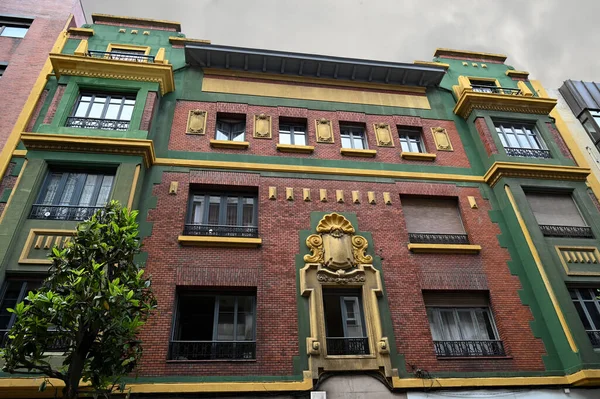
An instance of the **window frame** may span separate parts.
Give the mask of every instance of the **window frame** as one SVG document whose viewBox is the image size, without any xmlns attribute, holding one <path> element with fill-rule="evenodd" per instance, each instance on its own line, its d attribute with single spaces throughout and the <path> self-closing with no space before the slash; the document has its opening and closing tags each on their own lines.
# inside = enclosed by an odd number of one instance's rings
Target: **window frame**
<svg viewBox="0 0 600 399">
<path fill-rule="evenodd" d="M 366 134 L 366 129 L 364 126 L 360 125 L 345 123 L 340 123 L 340 140 L 342 148 L 352 149 L 357 150 L 363 150 L 369 149 L 368 142 Z M 359 137 L 362 144 L 363 148 L 355 148 L 355 139 L 358 139 Z M 344 145 L 344 139 L 349 139 L 351 146 L 346 148 Z"/>
<path fill-rule="evenodd" d="M 106 50 L 107 53 L 111 54 L 109 57 L 114 60 L 120 60 L 136 62 L 142 63 L 143 62 L 151 62 L 149 57 L 151 48 L 148 46 L 141 46 L 109 43 Z"/>
<path fill-rule="evenodd" d="M 247 124 L 246 115 L 237 114 L 229 115 L 225 114 L 225 115 L 218 113 L 215 124 L 215 139 L 221 141 L 244 142 L 246 137 Z M 235 137 L 233 137 L 234 132 L 233 127 L 237 125 L 241 125 L 243 122 L 244 128 L 242 134 Z M 219 130 L 219 124 L 225 124 L 229 125 L 229 131 L 225 133 L 225 132 Z M 218 137 L 219 133 L 227 137 L 226 139 L 220 138 Z M 237 140 L 236 137 L 241 137 L 241 140 Z"/>
<path fill-rule="evenodd" d="M 422 129 L 414 129 L 402 127 L 398 127 L 398 131 L 401 150 L 401 152 L 420 153 L 427 153 L 426 147 L 423 138 Z M 416 144 L 418 151 L 411 151 L 411 147 Z M 404 144 L 409 148 L 409 151 L 404 151 Z M 412 137 L 417 139 L 412 141 L 410 139 Z"/>
<path fill-rule="evenodd" d="M 70 117 L 77 118 L 94 119 L 127 122 L 130 124 L 134 114 L 137 99 L 135 94 L 123 93 L 110 93 L 81 91 L 83 92 L 80 92 L 71 112 Z M 100 117 L 94 118 L 89 117 L 90 112 L 95 99 L 102 96 L 107 97 Z M 111 99 L 121 97 L 117 119 L 107 119 L 106 116 Z M 134 102 L 132 111 L 129 119 L 120 119 L 124 106 L 129 104 L 125 104 L 125 100 L 133 100 Z M 80 100 L 85 96 L 90 96 L 91 98 L 84 116 L 75 116 L 82 101 Z"/>
<path fill-rule="evenodd" d="M 0 310 L 5 308 L 4 304 L 6 292 L 8 291 L 8 285 L 11 283 L 16 283 L 21 282 L 21 287 L 20 292 L 17 298 L 15 305 L 23 301 L 29 292 L 40 287 L 43 282 L 43 278 L 36 279 L 28 278 L 30 279 L 11 278 L 7 278 L 3 283 L 0 289 Z M 0 343 L 3 338 L 3 334 L 11 329 L 16 319 L 16 315 L 12 313 L 7 325 L 6 329 L 0 329 Z M 33 286 L 33 289 L 28 287 Z"/>
<path fill-rule="evenodd" d="M 282 126 L 286 126 L 290 129 L 288 131 L 284 131 L 284 134 L 289 134 L 290 138 L 290 143 L 287 145 L 299 145 L 304 146 L 308 145 L 307 124 L 303 124 L 296 122 L 288 122 L 280 120 L 279 125 L 279 144 L 286 144 L 281 142 Z M 296 138 L 295 136 L 302 136 L 305 144 L 295 144 Z M 303 130 L 298 133 L 296 132 L 296 128 Z"/>
<path fill-rule="evenodd" d="M 233 192 L 213 191 L 202 191 L 194 190 L 190 192 L 190 197 L 188 203 L 188 212 L 186 218 L 186 223 L 192 225 L 215 226 L 253 227 L 258 228 L 258 197 L 257 193 L 232 191 Z M 226 222 L 227 210 L 227 199 L 230 197 L 237 197 L 237 218 L 238 222 L 235 225 L 221 224 L 221 220 Z M 213 225 L 208 223 L 209 212 L 210 196 L 220 196 L 219 211 L 219 224 Z M 242 222 L 243 220 L 243 198 L 253 198 L 254 202 L 253 207 L 253 224 L 250 226 L 244 226 Z M 204 206 L 202 219 L 202 223 L 194 223 L 195 196 L 203 196 Z"/>
<path fill-rule="evenodd" d="M 30 18 L 17 17 L 3 16 L 0 15 L 0 37 L 5 37 L 16 38 L 20 39 L 25 38 L 34 20 Z M 7 35 L 3 34 L 6 28 L 15 28 L 26 29 L 25 33 L 21 36 L 17 36 Z"/>
<path fill-rule="evenodd" d="M 576 301 L 580 304 L 583 311 L 585 315 L 587 320 L 591 327 L 597 327 L 594 329 L 585 331 L 600 331 L 600 322 L 598 326 L 596 326 L 593 320 L 590 316 L 587 308 L 584 304 L 587 302 L 593 302 L 600 317 L 600 301 L 597 296 L 600 295 L 600 290 L 596 288 L 582 287 L 584 288 L 574 287 L 568 287 L 569 292 L 574 291 L 577 295 L 577 299 L 570 297 L 574 307 Z M 592 291 L 591 295 L 592 299 L 584 299 L 580 292 L 582 290 L 588 290 Z M 580 318 L 579 312 L 577 312 L 577 313 Z M 581 321 L 583 325 L 583 320 L 581 320 Z M 594 294 L 593 291 L 596 291 Z M 585 330 L 585 324 L 584 327 Z"/>
<path fill-rule="evenodd" d="M 473 92 L 487 93 L 496 94 L 501 87 L 497 79 L 493 78 L 472 77 L 468 77 L 471 88 Z M 488 86 L 491 88 L 488 90 L 480 88 L 473 88 L 472 85 L 474 84 L 477 86 Z"/>
<path fill-rule="evenodd" d="M 506 148 L 542 150 L 551 152 L 536 124 L 531 122 L 521 121 L 513 121 L 502 119 L 498 120 L 496 119 L 492 119 L 492 124 L 503 148 L 506 152 Z M 517 147 L 511 146 L 506 135 L 504 127 L 507 124 L 511 129 L 519 146 Z M 519 139 L 519 136 L 524 136 L 529 144 L 529 147 L 523 147 Z M 514 127 L 519 128 L 525 132 L 526 130 L 531 132 L 534 134 L 517 134 Z M 534 141 L 538 147 L 532 147 L 530 137 L 536 137 L 538 142 Z"/>
<path fill-rule="evenodd" d="M 459 341 L 463 342 L 474 341 L 501 341 L 500 336 L 496 326 L 495 319 L 492 310 L 489 306 L 484 307 L 480 306 L 458 306 L 454 305 L 452 306 L 426 306 L 426 310 L 428 314 L 428 323 L 429 323 L 433 341 Z M 494 337 L 492 338 L 472 340 L 463 338 L 464 334 L 460 326 L 460 318 L 458 314 L 459 311 L 470 311 L 471 321 L 477 326 L 477 330 L 479 330 L 479 322 L 476 316 L 476 311 L 484 311 L 488 316 Z M 456 324 L 459 328 L 459 333 L 461 336 L 461 340 L 437 340 L 433 339 L 433 332 L 429 315 L 430 310 L 433 312 L 437 312 L 437 316 L 434 314 L 437 319 L 437 323 L 442 327 L 444 327 L 443 319 L 441 316 L 441 311 L 452 311 L 453 318 Z"/>
<path fill-rule="evenodd" d="M 586 109 L 578 118 L 588 136 L 597 150 L 600 150 L 600 110 L 590 109 Z M 594 129 L 596 131 L 593 133 L 591 132 L 590 129 Z M 594 133 L 598 137 L 594 139 Z"/>
</svg>

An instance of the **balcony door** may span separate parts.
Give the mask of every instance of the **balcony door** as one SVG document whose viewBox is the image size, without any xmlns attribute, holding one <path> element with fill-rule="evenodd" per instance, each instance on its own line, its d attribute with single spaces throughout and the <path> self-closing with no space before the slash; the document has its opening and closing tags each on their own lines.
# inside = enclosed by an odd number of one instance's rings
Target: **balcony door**
<svg viewBox="0 0 600 399">
<path fill-rule="evenodd" d="M 369 349 L 368 338 L 366 332 L 361 294 L 359 289 L 354 290 L 324 289 L 323 295 L 327 348 L 328 355 L 362 355 L 369 354 Z"/>
</svg>

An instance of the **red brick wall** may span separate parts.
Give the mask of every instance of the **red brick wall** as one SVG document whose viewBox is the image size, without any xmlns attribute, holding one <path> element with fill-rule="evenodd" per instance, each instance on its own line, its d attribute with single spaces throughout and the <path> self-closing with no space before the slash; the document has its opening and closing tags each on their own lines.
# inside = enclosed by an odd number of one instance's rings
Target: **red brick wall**
<svg viewBox="0 0 600 399">
<path fill-rule="evenodd" d="M 456 127 L 452 121 L 424 119 L 418 117 L 375 115 L 361 113 L 337 111 L 318 111 L 302 108 L 255 106 L 245 104 L 178 101 L 176 108 L 170 137 L 169 150 L 228 153 L 233 154 L 247 153 L 257 155 L 292 157 L 300 157 L 336 160 L 344 159 L 359 162 L 380 162 L 404 164 L 432 164 L 441 166 L 470 167 Z M 250 143 L 249 150 L 211 149 L 209 141 L 214 138 L 217 112 L 246 114 L 246 131 L 245 140 Z M 276 146 L 279 141 L 279 117 L 289 117 L 307 119 L 308 139 L 307 145 L 315 146 L 313 154 L 293 154 L 277 152 Z M 341 144 L 340 139 L 339 122 L 360 122 L 365 124 L 369 149 L 377 149 L 377 156 L 373 158 L 357 158 L 340 155 Z M 438 154 L 434 162 L 404 160 L 400 156 L 401 150 L 396 126 L 413 126 L 422 127 L 425 145 L 428 152 Z M 207 132 L 203 135 L 187 135 L 186 130 L 188 114 L 191 109 L 199 109 L 207 111 Z M 254 116 L 261 113 L 271 116 L 273 139 L 257 139 L 253 138 Z M 332 121 L 335 140 L 334 144 L 316 143 L 315 120 L 325 118 Z M 395 147 L 391 148 L 377 146 L 373 123 L 387 123 L 391 126 Z M 446 129 L 455 151 L 437 151 L 431 131 L 431 127 L 442 127 Z"/>
<path fill-rule="evenodd" d="M 45 116 L 44 117 L 43 124 L 51 124 L 54 117 L 59 104 L 64 94 L 66 87 L 65 85 L 59 85 L 56 90 L 53 98 Z"/>
<path fill-rule="evenodd" d="M 489 156 L 493 154 L 497 154 L 498 152 L 496 145 L 494 141 L 491 133 L 483 117 L 475 118 L 475 125 L 477 132 L 478 132 L 485 149 L 488 155 Z"/>
<path fill-rule="evenodd" d="M 156 106 L 157 92 L 148 92 L 148 94 L 144 108 L 140 125 L 140 130 L 146 131 L 150 130 L 152 118 L 156 109 L 155 106 Z"/>
<path fill-rule="evenodd" d="M 500 248 L 496 236 L 500 233 L 498 227 L 490 221 L 488 214 L 490 207 L 477 188 L 459 187 L 449 184 L 409 183 L 386 184 L 382 183 L 260 177 L 256 174 L 211 171 L 187 173 L 165 172 L 153 191 L 158 200 L 156 209 L 150 210 L 148 217 L 153 224 L 152 235 L 144 240 L 144 247 L 149 255 L 146 269 L 152 276 L 159 307 L 142 334 L 145 348 L 139 375 L 289 375 L 292 371 L 293 357 L 298 355 L 297 293 L 295 263 L 296 254 L 308 254 L 308 249 L 299 243 L 299 231 L 310 229 L 310 214 L 314 211 L 357 213 L 359 231 L 372 232 L 374 252 L 383 257 L 383 273 L 398 349 L 409 363 L 430 371 L 543 370 L 542 356 L 545 351 L 541 341 L 533 337 L 529 325 L 532 318 L 528 307 L 521 304 L 518 294 L 520 285 L 517 277 L 510 274 L 506 263 L 509 258 L 508 250 Z M 257 294 L 257 359 L 253 362 L 204 362 L 170 363 L 166 361 L 177 285 L 213 287 L 255 287 Z M 456 271 L 477 276 L 468 280 L 470 289 L 489 288 L 491 303 L 497 326 L 509 357 L 501 359 L 439 360 L 435 356 L 421 289 L 457 289 L 450 275 Z M 177 241 L 185 222 L 190 181 L 226 185 L 240 184 L 257 185 L 259 198 L 259 234 L 263 241 L 261 248 L 214 248 L 182 247 Z M 458 196 L 465 228 L 472 243 L 481 245 L 483 249 L 479 255 L 443 255 L 411 254 L 407 248 L 408 240 L 399 195 L 408 193 L 432 195 Z M 351 190 L 360 190 L 363 202 L 354 205 L 351 200 Z M 346 203 L 336 203 L 334 192 L 338 189 L 344 190 Z M 286 187 L 294 187 L 295 201 L 288 201 L 284 198 Z M 168 195 L 170 181 L 179 181 L 177 195 Z M 302 188 L 311 188 L 312 201 L 304 202 L 302 196 Z M 268 189 L 271 185 L 277 187 L 277 200 L 268 200 Z M 319 189 L 328 189 L 328 203 L 319 202 Z M 391 192 L 392 205 L 384 205 L 382 192 Z M 466 196 L 475 196 L 479 209 L 471 209 Z M 367 202 L 367 191 L 375 191 L 377 204 Z M 440 277 L 424 279 L 426 274 Z"/>
<path fill-rule="evenodd" d="M 504 63 L 497 60 L 491 59 L 484 57 L 461 56 L 459 56 L 443 55 L 438 58 L 447 59 L 462 60 L 470 62 L 475 62 L 503 64 Z"/>
<path fill-rule="evenodd" d="M 27 132 L 31 132 L 40 113 L 40 112 L 49 93 L 49 90 L 45 89 L 40 96 L 26 129 Z"/>
<path fill-rule="evenodd" d="M 546 125 L 552 136 L 554 140 L 557 144 L 563 156 L 564 156 L 569 159 L 573 160 L 573 157 L 569 149 L 563 139 L 563 138 L 558 131 L 553 125 L 552 123 L 546 123 Z"/>
</svg>

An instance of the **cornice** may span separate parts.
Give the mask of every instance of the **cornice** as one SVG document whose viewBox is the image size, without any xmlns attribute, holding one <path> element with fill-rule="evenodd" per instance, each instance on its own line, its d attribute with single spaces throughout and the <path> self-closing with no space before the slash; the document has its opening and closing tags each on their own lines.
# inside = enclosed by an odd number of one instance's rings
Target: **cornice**
<svg viewBox="0 0 600 399">
<path fill-rule="evenodd" d="M 454 113 L 466 119 L 474 109 L 520 113 L 548 115 L 557 103 L 556 99 L 504 94 L 495 94 L 474 92 L 470 90 L 464 90 L 461 95 L 454 109 Z"/>
<path fill-rule="evenodd" d="M 536 179 L 559 180 L 585 181 L 591 170 L 587 168 L 569 166 L 551 165 L 526 164 L 522 163 L 501 162 L 495 162 L 484 176 L 484 180 L 488 185 L 492 187 L 502 178 L 527 178 Z"/>
<path fill-rule="evenodd" d="M 528 79 L 529 73 L 530 72 L 525 71 L 511 70 L 507 70 L 505 73 L 507 76 L 513 78 Z"/>
<path fill-rule="evenodd" d="M 94 34 L 94 30 L 90 28 L 82 28 L 72 27 L 68 29 L 68 33 L 70 34 L 84 36 L 93 36 Z"/>
<path fill-rule="evenodd" d="M 459 57 L 467 59 L 482 59 L 499 62 L 503 63 L 506 60 L 507 56 L 502 54 L 489 53 L 483 52 L 475 52 L 471 51 L 461 50 L 442 48 L 437 48 L 434 54 L 434 57 L 445 57 L 443 56 Z"/>
<path fill-rule="evenodd" d="M 82 76 L 93 78 L 105 78 L 158 83 L 160 87 L 161 95 L 174 91 L 175 87 L 173 72 L 171 64 L 152 63 L 142 63 L 81 56 L 50 53 L 50 59 L 55 73 L 58 79 L 62 75 Z"/>
</svg>

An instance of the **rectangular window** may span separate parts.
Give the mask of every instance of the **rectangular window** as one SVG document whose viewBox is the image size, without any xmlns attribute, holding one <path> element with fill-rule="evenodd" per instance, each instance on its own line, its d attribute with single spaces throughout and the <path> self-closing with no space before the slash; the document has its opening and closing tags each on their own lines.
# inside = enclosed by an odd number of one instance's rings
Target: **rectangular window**
<svg viewBox="0 0 600 399">
<path fill-rule="evenodd" d="M 307 145 L 306 134 L 306 124 L 294 123 L 283 121 L 280 120 L 279 127 L 279 140 L 280 144 L 297 145 L 303 146 Z"/>
<path fill-rule="evenodd" d="M 90 217 L 97 210 L 105 206 L 109 199 L 114 179 L 114 174 L 93 174 L 82 172 L 64 172 L 51 170 L 47 175 L 37 200 L 31 211 L 30 218 L 35 219 L 68 220 L 84 220 Z"/>
<path fill-rule="evenodd" d="M 329 289 L 323 288 L 323 303 L 325 316 L 327 351 L 327 355 L 365 355 L 370 353 L 369 346 L 364 317 L 361 289 Z"/>
<path fill-rule="evenodd" d="M 27 32 L 33 21 L 32 19 L 3 16 L 0 16 L 0 37 L 5 37 L 24 38 Z"/>
<path fill-rule="evenodd" d="M 551 158 L 551 154 L 534 126 L 530 124 L 507 122 L 495 122 L 494 125 L 503 146 L 508 156 L 513 156 L 535 158 Z"/>
<path fill-rule="evenodd" d="M 341 140 L 342 148 L 361 149 L 368 149 L 367 142 L 364 127 L 361 126 L 340 124 Z"/>
<path fill-rule="evenodd" d="M 469 79 L 472 89 L 475 92 L 490 93 L 498 93 L 498 86 L 497 86 L 495 81 L 487 80 L 486 80 Z"/>
<path fill-rule="evenodd" d="M 579 117 L 588 135 L 592 141 L 595 147 L 600 150 L 600 111 L 590 110 L 588 116 L 588 112 L 584 113 Z"/>
<path fill-rule="evenodd" d="M 188 214 L 188 222 L 185 226 L 184 235 L 247 237 L 258 237 L 257 218 L 257 196 L 252 193 L 192 193 L 190 197 L 190 204 Z"/>
<path fill-rule="evenodd" d="M 407 229 L 409 234 L 409 242 L 414 243 L 455 244 L 469 244 L 468 237 L 464 229 L 458 206 L 458 201 L 454 198 L 427 197 L 407 196 L 402 196 L 401 201 Z"/>
<path fill-rule="evenodd" d="M 600 291 L 594 288 L 573 288 L 569 290 L 572 301 L 583 324 L 589 338 L 594 348 L 600 348 L 600 302 L 598 298 Z"/>
<path fill-rule="evenodd" d="M 504 356 L 505 354 L 502 342 L 499 339 L 492 314 L 489 308 L 487 293 L 449 293 L 432 291 L 423 293 L 432 336 L 434 343 L 436 355 L 441 357 L 484 356 Z"/>
<path fill-rule="evenodd" d="M 398 128 L 399 133 L 400 141 L 402 152 L 406 152 L 425 153 L 426 151 L 422 139 L 421 130 L 402 128 Z"/>
<path fill-rule="evenodd" d="M 29 291 L 34 291 L 39 288 L 42 282 L 41 280 L 23 280 L 7 279 L 0 291 L 0 347 L 3 347 L 6 339 L 7 339 L 6 335 L 13 325 L 15 321 L 15 315 L 9 312 L 7 308 L 13 308 L 26 297 Z"/>
<path fill-rule="evenodd" d="M 238 292 L 234 294 L 220 293 L 218 295 L 183 291 L 178 294 L 176 313 L 169 355 L 170 360 L 256 359 L 256 295 Z"/>
<path fill-rule="evenodd" d="M 528 192 L 526 196 L 538 224 L 544 235 L 550 237 L 589 238 L 594 238 L 591 228 L 586 223 L 581 214 L 570 193 L 544 193 Z"/>
<path fill-rule="evenodd" d="M 146 50 L 122 49 L 113 47 L 110 52 L 110 59 L 126 61 L 135 62 L 148 62 L 149 57 L 146 54 Z"/>
<path fill-rule="evenodd" d="M 216 131 L 216 140 L 234 141 L 243 142 L 245 138 L 246 119 L 244 115 L 231 115 L 217 114 Z"/>
<path fill-rule="evenodd" d="M 4 65 L 0 64 L 0 78 L 2 77 L 7 67 L 7 65 Z"/>
<path fill-rule="evenodd" d="M 66 127 L 109 130 L 128 131 L 136 100 L 135 95 L 113 94 L 98 94 L 86 93 L 80 95 L 71 116 L 67 118 Z"/>
</svg>

